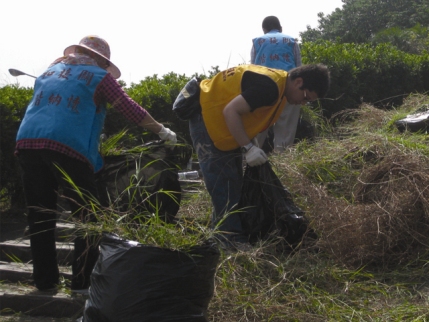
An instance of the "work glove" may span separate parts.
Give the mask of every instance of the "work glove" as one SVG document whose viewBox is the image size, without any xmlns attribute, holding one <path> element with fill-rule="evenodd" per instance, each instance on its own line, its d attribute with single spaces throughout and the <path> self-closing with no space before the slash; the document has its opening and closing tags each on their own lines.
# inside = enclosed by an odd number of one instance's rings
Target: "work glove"
<svg viewBox="0 0 429 322">
<path fill-rule="evenodd" d="M 266 162 L 268 159 L 264 151 L 258 147 L 254 145 L 245 154 L 245 159 L 247 164 L 252 167 L 260 165 Z"/>
<path fill-rule="evenodd" d="M 162 127 L 159 133 L 158 134 L 161 140 L 169 141 L 170 142 L 174 144 L 177 143 L 177 138 L 176 133 L 167 128 L 163 127 L 165 126 L 163 124 Z"/>
</svg>

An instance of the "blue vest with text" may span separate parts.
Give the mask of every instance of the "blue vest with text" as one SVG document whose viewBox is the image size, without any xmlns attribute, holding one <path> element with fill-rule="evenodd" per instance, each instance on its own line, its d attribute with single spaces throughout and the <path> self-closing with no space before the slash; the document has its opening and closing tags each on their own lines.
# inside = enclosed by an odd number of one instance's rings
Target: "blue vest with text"
<svg viewBox="0 0 429 322">
<path fill-rule="evenodd" d="M 35 84 L 33 97 L 28 107 L 17 134 L 17 141 L 25 139 L 44 139 L 56 141 L 71 148 L 86 158 L 96 172 L 103 167 L 103 160 L 98 150 L 99 146 L 99 139 L 103 126 L 106 113 L 106 106 L 96 106 L 94 100 L 94 94 L 98 85 L 107 73 L 104 69 L 97 66 L 87 65 L 71 65 L 59 63 L 50 67 L 45 73 L 38 77 Z"/>
<path fill-rule="evenodd" d="M 254 64 L 260 65 L 273 68 L 280 69 L 287 71 L 296 67 L 294 51 L 295 41 L 292 37 L 286 35 L 274 29 L 260 37 L 253 39 L 253 43 L 255 51 L 255 59 Z"/>
</svg>

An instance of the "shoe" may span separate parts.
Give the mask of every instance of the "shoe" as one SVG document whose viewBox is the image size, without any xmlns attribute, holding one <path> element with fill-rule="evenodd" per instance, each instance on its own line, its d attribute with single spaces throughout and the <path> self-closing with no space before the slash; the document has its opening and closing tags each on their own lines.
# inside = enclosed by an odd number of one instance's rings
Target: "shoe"
<svg viewBox="0 0 429 322">
<path fill-rule="evenodd" d="M 88 295 L 89 295 L 89 288 L 85 289 L 71 289 L 71 293 L 73 294 Z"/>
</svg>

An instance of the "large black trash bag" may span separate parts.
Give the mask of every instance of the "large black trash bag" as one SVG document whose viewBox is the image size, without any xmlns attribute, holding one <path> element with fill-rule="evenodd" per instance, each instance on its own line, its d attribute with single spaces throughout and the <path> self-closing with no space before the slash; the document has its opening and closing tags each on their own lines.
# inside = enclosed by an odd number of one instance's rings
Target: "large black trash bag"
<svg viewBox="0 0 429 322">
<path fill-rule="evenodd" d="M 113 235 L 105 235 L 100 244 L 100 255 L 91 276 L 91 285 L 88 299 L 85 304 L 83 321 L 88 322 L 170 322 L 208 322 L 207 309 L 214 292 L 214 278 L 219 258 L 219 252 L 215 243 L 208 242 L 201 246 L 195 246 L 187 252 L 178 251 L 146 245 L 121 239 Z"/>
<path fill-rule="evenodd" d="M 163 141 L 154 141 L 141 146 L 144 152 L 104 156 L 105 165 L 96 178 L 101 202 L 104 206 L 114 204 L 114 208 L 124 212 L 131 209 L 136 213 L 149 215 L 156 212 L 164 221 L 172 223 L 180 207 L 181 195 L 181 188 L 178 179 L 178 170 L 183 164 L 185 159 L 190 157 L 190 153 L 184 147 L 178 146 L 165 145 Z"/>
<path fill-rule="evenodd" d="M 306 234 L 310 233 L 311 237 L 315 239 L 315 234 L 309 229 L 307 220 L 302 210 L 294 204 L 291 194 L 282 184 L 272 169 L 270 163 L 267 162 L 260 166 L 251 167 L 247 166 L 245 171 L 243 183 L 241 199 L 236 208 L 239 212 L 245 234 L 249 236 L 249 241 L 253 243 L 264 239 L 282 237 L 288 246 L 293 247 L 300 243 Z"/>
</svg>

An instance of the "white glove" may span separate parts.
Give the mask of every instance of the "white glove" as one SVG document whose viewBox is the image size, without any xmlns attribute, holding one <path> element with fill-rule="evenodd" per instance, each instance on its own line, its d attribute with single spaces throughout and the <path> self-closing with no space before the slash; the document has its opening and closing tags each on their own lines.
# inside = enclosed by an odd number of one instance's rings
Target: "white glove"
<svg viewBox="0 0 429 322">
<path fill-rule="evenodd" d="M 245 157 L 246 163 L 251 167 L 260 165 L 266 162 L 268 158 L 267 157 L 264 151 L 258 147 L 254 145 L 246 152 Z"/>
<path fill-rule="evenodd" d="M 165 126 L 163 124 L 162 127 L 159 133 L 158 134 L 161 140 L 165 140 L 170 142 L 174 144 L 177 143 L 177 138 L 176 133 L 167 128 L 163 127 Z"/>
</svg>

